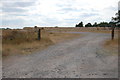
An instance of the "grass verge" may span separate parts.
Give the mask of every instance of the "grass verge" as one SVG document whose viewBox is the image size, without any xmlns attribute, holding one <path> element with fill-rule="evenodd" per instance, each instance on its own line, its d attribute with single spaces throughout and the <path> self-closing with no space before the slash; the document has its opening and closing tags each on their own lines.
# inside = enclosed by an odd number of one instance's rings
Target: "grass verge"
<svg viewBox="0 0 120 80">
<path fill-rule="evenodd" d="M 80 34 L 76 34 L 62 33 L 52 33 L 45 31 L 47 30 L 42 30 L 41 33 L 41 39 L 39 42 L 37 39 L 37 32 L 33 30 L 29 31 L 31 30 L 27 31 L 29 30 L 3 30 L 2 39 L 3 43 L 2 41 L 2 55 L 3 57 L 7 57 L 11 55 L 19 55 L 24 54 L 24 55 L 33 53 L 39 51 L 40 51 L 46 48 L 51 45 L 64 41 L 75 38 L 79 36 L 80 36 Z"/>
<path fill-rule="evenodd" d="M 116 38 L 113 40 L 106 40 L 104 44 L 104 49 L 108 51 L 110 55 L 111 54 L 114 55 L 118 54 L 118 37 L 114 37 Z"/>
</svg>

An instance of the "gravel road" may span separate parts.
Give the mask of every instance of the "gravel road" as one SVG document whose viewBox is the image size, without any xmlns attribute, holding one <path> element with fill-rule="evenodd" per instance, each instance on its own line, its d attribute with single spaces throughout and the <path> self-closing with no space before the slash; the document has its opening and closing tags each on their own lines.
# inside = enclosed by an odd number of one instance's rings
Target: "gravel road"
<svg viewBox="0 0 120 80">
<path fill-rule="evenodd" d="M 12 56 L 7 59 L 3 60 L 3 78 L 117 78 L 118 76 L 118 56 L 116 55 L 110 55 L 109 52 L 105 51 L 106 50 L 102 48 L 103 41 L 109 38 L 110 38 L 110 36 L 109 34 L 99 33 L 82 33 L 86 35 L 85 36 L 75 39 L 64 42 L 57 44 L 51 46 L 44 50 L 43 51 L 28 55 L 20 56 L 16 56 L 12 57 Z"/>
</svg>

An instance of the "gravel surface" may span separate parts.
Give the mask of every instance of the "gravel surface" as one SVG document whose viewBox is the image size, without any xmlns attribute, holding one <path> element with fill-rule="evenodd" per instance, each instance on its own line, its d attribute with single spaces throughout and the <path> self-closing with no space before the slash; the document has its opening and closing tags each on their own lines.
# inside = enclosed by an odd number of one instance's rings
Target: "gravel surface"
<svg viewBox="0 0 120 80">
<path fill-rule="evenodd" d="M 103 41 L 109 38 L 110 38 L 110 36 L 109 34 L 97 33 L 86 33 L 86 35 L 82 37 L 76 39 L 70 40 L 66 42 L 61 43 L 51 46 L 43 51 L 28 55 L 20 56 L 12 56 L 7 59 L 3 60 L 3 78 L 117 78 L 118 76 L 118 56 L 116 55 L 111 55 L 106 51 L 102 48 Z"/>
</svg>

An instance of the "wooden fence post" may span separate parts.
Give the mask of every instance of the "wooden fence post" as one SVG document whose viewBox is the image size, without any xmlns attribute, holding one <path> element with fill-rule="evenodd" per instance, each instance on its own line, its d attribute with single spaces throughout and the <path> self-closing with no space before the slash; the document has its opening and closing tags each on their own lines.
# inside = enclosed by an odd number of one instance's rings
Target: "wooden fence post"
<svg viewBox="0 0 120 80">
<path fill-rule="evenodd" d="M 38 32 L 38 40 L 42 39 L 41 38 L 41 29 L 39 29 Z"/>
<path fill-rule="evenodd" d="M 112 41 L 114 38 L 114 31 L 115 27 L 113 27 L 111 33 Z"/>
</svg>

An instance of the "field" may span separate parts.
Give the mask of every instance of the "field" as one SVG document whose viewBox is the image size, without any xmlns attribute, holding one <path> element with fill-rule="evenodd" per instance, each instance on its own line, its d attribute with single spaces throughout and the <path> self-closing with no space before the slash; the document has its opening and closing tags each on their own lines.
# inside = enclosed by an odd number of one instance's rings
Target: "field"
<svg viewBox="0 0 120 80">
<path fill-rule="evenodd" d="M 41 33 L 41 38 L 40 42 L 38 39 L 37 41 L 37 35 L 38 33 L 34 30 L 3 30 L 2 33 L 2 56 L 5 57 L 11 55 L 26 54 L 30 54 L 30 53 L 42 50 L 45 48 L 46 48 L 50 45 L 52 45 L 59 42 L 69 39 L 71 39 L 75 37 L 80 36 L 79 34 L 73 34 L 63 33 L 59 33 L 47 32 L 46 30 L 42 30 Z"/>
<path fill-rule="evenodd" d="M 25 54 L 23 55 L 34 53 L 32 52 L 36 52 L 44 49 L 51 45 L 61 42 L 72 39 L 82 36 L 84 36 L 80 34 L 66 33 L 61 33 L 64 32 L 88 32 L 107 33 L 111 33 L 111 29 L 110 31 L 109 28 L 46 28 L 48 27 L 41 29 L 41 41 L 37 40 L 37 37 L 38 33 L 36 29 L 32 28 L 26 28 L 19 30 L 2 30 L 2 56 L 5 57 L 10 56 L 8 55 L 12 55 Z M 117 48 L 116 47 L 118 41 L 118 39 L 116 36 L 115 40 L 111 41 L 112 40 L 108 40 L 105 42 L 105 46 L 108 48 Z M 117 31 L 115 31 L 115 34 L 117 34 Z M 114 44 L 114 47 L 113 46 Z"/>
<path fill-rule="evenodd" d="M 2 51 L 3 57 L 2 61 L 3 73 L 3 78 L 117 78 L 118 72 L 118 31 L 116 28 L 115 32 L 115 36 L 114 40 L 111 40 L 111 30 L 102 28 L 96 29 L 98 28 L 41 28 L 41 40 L 37 40 L 38 28 L 36 29 L 32 28 L 30 29 L 26 28 L 28 29 L 14 30 L 3 30 L 2 37 L 3 43 L 2 41 L 3 47 Z"/>
</svg>

